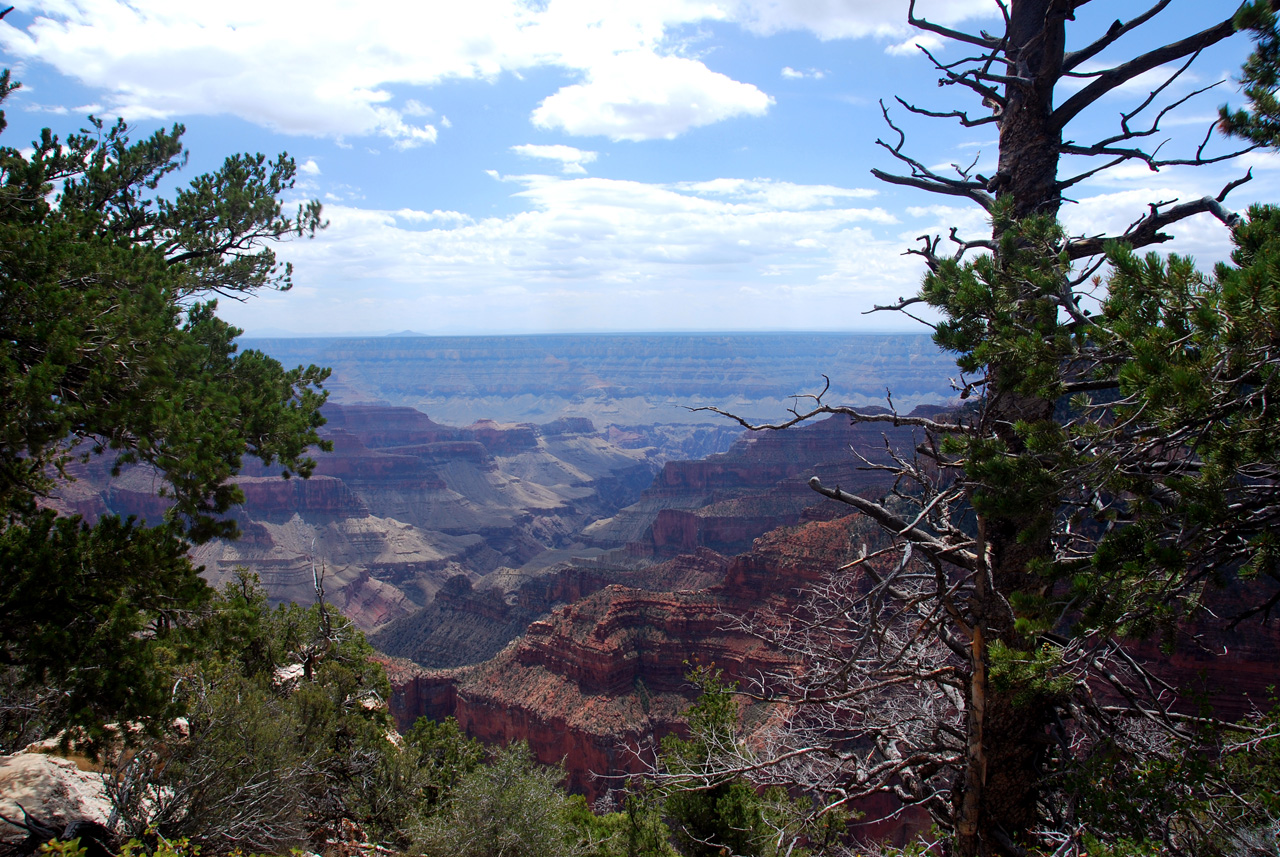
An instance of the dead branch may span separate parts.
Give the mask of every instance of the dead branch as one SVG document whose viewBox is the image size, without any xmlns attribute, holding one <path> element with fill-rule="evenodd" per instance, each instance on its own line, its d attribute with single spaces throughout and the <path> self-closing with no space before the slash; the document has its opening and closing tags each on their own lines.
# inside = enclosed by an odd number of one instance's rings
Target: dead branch
<svg viewBox="0 0 1280 857">
<path fill-rule="evenodd" d="M 1165 227 L 1199 213 L 1210 213 L 1228 227 L 1233 227 L 1241 221 L 1240 215 L 1227 209 L 1222 203 L 1230 192 L 1252 178 L 1251 169 L 1245 176 L 1228 183 L 1216 197 L 1207 196 L 1175 205 L 1176 200 L 1151 204 L 1147 214 L 1129 226 L 1124 233 L 1118 236 L 1085 238 L 1072 240 L 1067 247 L 1068 257 L 1074 261 L 1104 252 L 1106 243 L 1113 241 L 1122 241 L 1139 248 L 1172 240 L 1172 236 L 1161 231 Z"/>
<path fill-rule="evenodd" d="M 1064 72 L 1070 71 L 1097 55 L 1126 34 L 1150 20 L 1167 7 L 1171 0 L 1161 0 L 1157 4 L 1140 15 L 1124 23 L 1117 19 L 1108 30 L 1106 34 L 1081 50 L 1067 53 L 1064 58 L 1063 65 Z"/>
<path fill-rule="evenodd" d="M 1216 25 L 1189 37 L 1153 50 L 1099 74 L 1096 79 L 1067 100 L 1053 111 L 1050 125 L 1060 131 L 1083 110 L 1107 93 L 1138 76 L 1161 65 L 1178 60 L 1202 50 L 1234 34 L 1233 18 L 1229 17 Z"/>
</svg>

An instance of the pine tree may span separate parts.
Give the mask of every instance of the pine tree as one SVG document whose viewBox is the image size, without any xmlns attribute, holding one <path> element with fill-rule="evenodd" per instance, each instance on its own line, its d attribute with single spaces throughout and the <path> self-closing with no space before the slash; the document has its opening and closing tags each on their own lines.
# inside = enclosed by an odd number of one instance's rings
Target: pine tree
<svg viewBox="0 0 1280 857">
<path fill-rule="evenodd" d="M 216 296 L 246 298 L 263 289 L 288 289 L 292 274 L 267 245 L 290 236 L 313 235 L 322 225 L 319 202 L 304 203 L 293 217 L 285 214 L 279 196 L 292 188 L 296 166 L 288 156 L 234 155 L 216 173 L 200 176 L 169 200 L 152 192 L 187 160 L 178 124 L 135 143 L 123 121 L 111 126 L 91 117 L 88 129 L 61 139 L 47 129 L 29 150 L 0 147 L 0 573 L 0 668 L 6 689 L 0 710 L 7 742 L 67 724 L 96 729 L 107 719 L 136 717 L 162 709 L 167 695 L 164 672 L 154 668 L 154 642 L 205 602 L 209 594 L 185 555 L 189 542 L 236 534 L 226 514 L 242 497 L 233 480 L 247 455 L 305 477 L 315 467 L 307 448 L 325 446 L 317 435 L 326 371 L 313 367 L 287 370 L 259 351 L 236 352 L 239 331 L 216 316 Z M 72 462 L 107 455 L 116 471 L 131 466 L 150 468 L 171 507 L 164 519 L 144 522 L 106 517 L 92 524 L 45 509 Z M 16 88 L 7 71 L 0 78 L 0 100 Z"/>
<path fill-rule="evenodd" d="M 1147 71 L 1176 62 L 1175 80 L 1205 48 L 1272 14 L 1265 3 L 1248 3 L 1232 18 L 1062 86 L 1088 62 L 1165 10 L 1167 0 L 1068 51 L 1078 0 L 1016 0 L 999 4 L 1006 23 L 1000 34 L 960 32 L 908 14 L 912 25 L 963 47 L 966 58 L 945 64 L 926 51 L 944 84 L 981 99 L 982 111 L 929 109 L 898 100 L 908 113 L 998 129 L 1000 154 L 995 175 L 940 174 L 906 152 L 906 138 L 887 107 L 881 109 L 896 138 L 879 144 L 909 172 L 872 171 L 887 182 L 974 201 L 992 220 L 991 237 L 952 238 L 953 254 L 932 236 L 916 251 L 929 265 L 920 292 L 880 311 L 928 304 L 942 315 L 933 338 L 957 359 L 962 408 L 939 418 L 868 414 L 811 397 L 813 406 L 762 429 L 781 429 L 826 413 L 917 428 L 918 444 L 874 463 L 898 475 L 894 495 L 879 503 L 812 480 L 814 490 L 855 508 L 887 532 L 806 603 L 783 633 L 762 625 L 760 635 L 807 654 L 806 671 L 762 676 L 752 694 L 789 712 L 787 725 L 754 742 L 727 742 L 694 782 L 738 772 L 761 784 L 799 784 L 821 794 L 828 809 L 886 791 L 933 814 L 956 854 L 1028 854 L 1028 849 L 1068 847 L 1083 830 L 1182 848 L 1212 847 L 1212 820 L 1193 816 L 1207 782 L 1183 771 L 1159 800 L 1136 800 L 1119 822 L 1088 811 L 1100 793 L 1086 772 L 1111 763 L 1119 782 L 1213 749 L 1209 723 L 1175 702 L 1171 688 L 1129 653 L 1124 638 L 1162 633 L 1169 642 L 1200 605 L 1206 583 L 1274 575 L 1270 489 L 1277 477 L 1273 438 L 1268 274 L 1270 214 L 1258 211 L 1247 225 L 1222 203 L 1242 179 L 1203 199 L 1152 205 L 1120 236 L 1070 236 L 1055 219 L 1069 188 L 1118 164 L 1201 165 L 1234 157 L 1243 150 L 1171 156 L 1144 146 L 1179 100 L 1159 106 L 1163 85 L 1124 115 L 1115 134 L 1086 143 L 1075 139 L 1070 123 L 1100 98 Z M 1238 229 L 1237 267 L 1204 279 L 1185 259 L 1138 258 L 1132 251 L 1171 239 L 1165 228 L 1200 212 Z M 1072 176 L 1060 172 L 1067 155 L 1094 160 Z M 1108 249 L 1115 273 L 1100 277 Z M 1261 593 L 1254 610 L 1276 603 Z"/>
</svg>

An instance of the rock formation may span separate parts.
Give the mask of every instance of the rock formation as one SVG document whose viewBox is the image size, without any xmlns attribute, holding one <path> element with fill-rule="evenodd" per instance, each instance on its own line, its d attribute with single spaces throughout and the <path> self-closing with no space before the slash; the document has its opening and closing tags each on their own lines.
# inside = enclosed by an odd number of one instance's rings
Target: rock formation
<svg viewBox="0 0 1280 857">
<path fill-rule="evenodd" d="M 20 823 L 34 818 L 42 827 L 55 829 L 60 832 L 77 822 L 92 822 L 102 826 L 108 823 L 111 809 L 100 774 L 80 770 L 74 761 L 38 752 L 23 752 L 0 757 L 0 815 Z M 0 842 L 13 846 L 28 840 L 29 831 L 11 823 L 0 821 Z"/>
<path fill-rule="evenodd" d="M 483 664 L 434 671 L 403 661 L 388 661 L 393 680 L 392 712 L 404 729 L 418 716 L 455 717 L 466 732 L 489 743 L 527 740 L 541 762 L 566 764 L 569 785 L 593 798 L 618 785 L 627 774 L 643 770 L 660 735 L 684 728 L 681 714 L 694 696 L 686 674 L 695 665 L 715 665 L 732 681 L 788 667 L 783 655 L 739 628 L 733 618 L 750 615 L 768 625 L 794 613 L 801 593 L 856 554 L 861 546 L 882 544 L 884 534 L 866 519 L 854 515 L 775 530 L 757 539 L 749 552 L 730 560 L 707 549 L 642 569 L 617 573 L 610 585 L 597 586 L 603 579 L 576 580 L 573 591 L 559 591 L 566 601 Z M 1213 619 L 1187 628 L 1172 657 L 1153 644 L 1136 645 L 1132 651 L 1168 681 L 1190 692 L 1188 704 L 1194 706 L 1196 691 L 1215 706 L 1220 717 L 1235 718 L 1268 703 L 1280 649 L 1280 628 L 1257 619 L 1227 632 Z M 1223 611 L 1240 591 L 1229 589 L 1210 595 L 1211 606 Z M 567 585 L 567 569 L 540 580 L 549 591 Z M 888 821 L 866 834 L 903 833 Z M 894 806 L 862 807 L 886 815 Z"/>
<path fill-rule="evenodd" d="M 555 610 L 484 664 L 434 672 L 402 661 L 390 663 L 395 691 L 391 709 L 403 728 L 419 716 L 454 716 L 468 733 L 488 742 L 527 740 L 540 760 L 549 763 L 566 762 L 571 787 L 595 796 L 618 784 L 617 777 L 642 769 L 644 752 L 659 735 L 679 728 L 693 691 L 685 676 L 695 664 L 719 666 L 731 680 L 783 665 L 777 654 L 733 626 L 732 617 L 748 611 L 770 613 L 789 608 L 800 588 L 815 581 L 850 555 L 863 525 L 850 517 L 775 531 L 759 539 L 751 551 L 733 561 L 705 549 L 691 557 L 679 557 L 635 573 L 673 586 L 663 591 L 613 583 Z M 682 582 L 697 583 L 718 577 L 713 586 L 678 588 Z"/>
<path fill-rule="evenodd" d="M 546 551 L 577 546 L 576 532 L 634 500 L 651 480 L 655 465 L 649 448 L 624 448 L 610 442 L 586 419 L 560 420 L 543 427 L 482 421 L 465 428 L 446 427 L 409 408 L 374 405 L 326 405 L 322 435 L 333 442 L 334 452 L 318 454 L 316 472 L 310 479 L 282 480 L 274 470 L 249 462 L 237 481 L 246 500 L 235 512 L 243 537 L 197 546 L 192 555 L 215 585 L 229 579 L 240 566 L 257 573 L 274 600 L 313 601 L 315 575 L 323 575 L 326 596 L 364 629 L 374 629 L 425 604 L 447 580 L 460 575 L 471 581 L 502 568 L 520 568 Z M 152 473 L 135 467 L 111 479 L 109 461 L 101 457 L 71 468 L 76 481 L 63 484 L 50 504 L 91 519 L 110 512 L 158 521 L 167 507 Z"/>
<path fill-rule="evenodd" d="M 596 551 L 547 552 L 514 572 L 489 575 L 474 591 L 460 586 L 439 601 L 393 622 L 373 637 L 374 644 L 387 653 L 435 668 L 463 666 L 485 660 L 524 631 L 525 626 L 557 605 L 585 596 L 609 584 L 652 590 L 683 588 L 654 583 L 669 575 L 670 565 L 644 568 L 664 559 L 706 550 L 729 556 L 749 549 L 754 539 L 774 529 L 812 519 L 846 514 L 848 508 L 815 494 L 806 483 L 816 472 L 829 484 L 841 484 L 848 490 L 880 496 L 889 486 L 880 472 L 864 468 L 856 453 L 871 461 L 883 455 L 886 430 L 873 426 L 851 426 L 846 418 L 834 417 L 820 423 L 785 432 L 750 435 L 726 452 L 701 461 L 668 461 L 639 500 L 611 517 L 589 524 L 577 538 Z M 576 597 L 548 597 L 547 592 L 569 579 L 579 583 Z M 910 442 L 910 431 L 888 426 L 887 433 L 897 442 Z M 546 480 L 545 475 L 527 471 L 524 476 Z"/>
<path fill-rule="evenodd" d="M 847 490 L 879 497 L 892 483 L 884 473 L 867 468 L 867 462 L 883 462 L 886 442 L 899 446 L 913 443 L 913 430 L 885 424 L 850 424 L 847 418 L 836 416 L 786 431 L 747 434 L 724 453 L 693 461 L 668 461 L 638 501 L 609 518 L 590 524 L 582 535 L 589 544 L 610 548 L 625 546 L 631 555 L 668 557 L 704 546 L 731 555 L 748 549 L 755 538 L 777 527 L 798 523 L 810 507 L 829 504 L 808 487 L 808 479 L 817 474 L 826 485 L 842 485 Z M 923 414 L 937 409 L 921 408 Z"/>
<path fill-rule="evenodd" d="M 662 458 L 699 458 L 716 449 L 677 448 L 689 425 L 732 430 L 715 414 L 690 412 L 686 408 L 707 404 L 730 408 L 753 418 L 775 418 L 793 403 L 793 394 L 816 392 L 823 387 L 823 372 L 832 379 L 828 400 L 863 406 L 883 405 L 888 387 L 899 407 L 908 410 L 922 403 L 942 403 L 954 397 L 947 380 L 955 363 L 922 334 L 783 333 L 779 334 L 641 334 L 264 339 L 245 340 L 244 345 L 265 351 L 288 366 L 313 364 L 333 367 L 329 386 L 336 401 L 346 403 L 378 400 L 423 410 L 441 421 L 463 425 L 485 418 L 513 422 L 547 423 L 562 417 L 587 417 L 596 425 L 647 434 L 645 445 L 657 447 Z"/>
</svg>

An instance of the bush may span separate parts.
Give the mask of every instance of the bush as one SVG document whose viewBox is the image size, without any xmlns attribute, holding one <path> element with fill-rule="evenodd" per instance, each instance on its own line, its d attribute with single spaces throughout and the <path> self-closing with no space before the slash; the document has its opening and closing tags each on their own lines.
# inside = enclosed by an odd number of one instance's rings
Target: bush
<svg viewBox="0 0 1280 857">
<path fill-rule="evenodd" d="M 317 841 L 340 820 L 351 819 L 372 835 L 396 840 L 404 816 L 406 781 L 411 781 L 398 748 L 390 739 L 390 720 L 384 702 L 390 687 L 362 634 L 327 605 L 270 607 L 255 579 L 245 576 L 215 597 L 205 621 L 194 624 L 177 644 L 196 650 L 195 662 L 179 669 L 172 693 L 185 716 L 164 734 L 135 736 L 133 746 L 115 762 L 108 788 L 126 835 L 141 836 L 153 831 L 168 839 L 190 838 L 209 855 L 241 850 L 280 853 Z"/>
<path fill-rule="evenodd" d="M 422 825 L 415 836 L 415 848 L 428 857 L 567 857 L 584 853 L 568 821 L 569 798 L 561 788 L 562 771 L 538 765 L 526 744 L 521 742 L 497 751 L 489 765 L 476 768 L 462 776 L 439 811 Z"/>
</svg>

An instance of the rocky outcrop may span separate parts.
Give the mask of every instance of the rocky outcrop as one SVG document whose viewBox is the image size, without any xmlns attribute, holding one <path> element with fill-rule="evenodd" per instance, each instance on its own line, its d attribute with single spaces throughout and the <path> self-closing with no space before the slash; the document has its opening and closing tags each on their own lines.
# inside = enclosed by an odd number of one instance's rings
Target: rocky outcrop
<svg viewBox="0 0 1280 857">
<path fill-rule="evenodd" d="M 845 490 L 878 498 L 887 490 L 892 480 L 883 472 L 866 469 L 863 460 L 884 461 L 886 440 L 896 445 L 913 443 L 913 430 L 888 424 L 850 424 L 848 418 L 836 416 L 784 432 L 766 432 L 744 435 L 729 451 L 696 461 L 668 461 L 639 499 L 612 517 L 589 525 L 583 535 L 587 543 L 603 548 L 625 547 L 632 556 L 668 557 L 704 546 L 729 555 L 747 551 L 755 538 L 775 528 L 798 524 L 815 507 L 847 509 L 814 494 L 806 482 L 817 474 L 826 485 L 842 485 Z"/>
<path fill-rule="evenodd" d="M 519 636 L 539 614 L 538 609 L 518 604 L 508 604 L 502 591 L 495 588 L 473 589 L 471 581 L 463 574 L 449 580 L 436 594 L 433 602 L 423 609 L 389 624 L 371 637 L 371 642 L 380 650 L 427 667 L 451 667 L 476 663 L 493 657 L 509 642 Z"/>
<path fill-rule="evenodd" d="M 391 622 L 369 638 L 379 650 L 425 667 L 450 668 L 477 664 L 494 656 L 510 642 L 524 634 L 533 622 L 561 606 L 578 602 L 608 586 L 621 584 L 636 589 L 662 592 L 703 589 L 722 580 L 729 563 L 724 557 L 706 549 L 656 566 L 629 568 L 589 562 L 570 563 L 523 581 L 516 590 L 505 591 L 495 586 L 475 586 L 463 575 L 449 580 L 427 607 Z"/>
<path fill-rule="evenodd" d="M 609 442 L 587 418 L 561 419 L 545 427 L 484 421 L 468 427 L 445 426 L 410 408 L 384 405 L 326 405 L 323 436 L 333 443 L 333 452 L 317 454 L 315 474 L 309 479 L 280 479 L 279 469 L 249 461 L 237 481 L 246 501 L 234 511 L 243 536 L 238 541 L 216 541 L 196 547 L 192 555 L 210 581 L 219 586 L 243 567 L 259 575 L 273 600 L 312 602 L 315 580 L 321 574 L 327 596 L 363 629 L 372 630 L 427 604 L 446 581 L 459 575 L 474 581 L 500 568 L 519 569 L 547 551 L 572 548 L 582 527 L 633 501 L 651 480 L 654 467 L 648 449 L 625 449 Z M 113 478 L 107 456 L 72 466 L 77 482 L 67 483 L 49 503 L 60 510 L 93 519 L 108 512 L 159 521 L 167 507 L 154 472 L 134 467 Z M 503 633 L 503 642 L 523 629 Z M 482 647 L 486 658 L 496 649 Z"/>
<path fill-rule="evenodd" d="M 739 629 L 732 618 L 750 615 L 767 625 L 793 613 L 801 594 L 869 543 L 873 548 L 883 536 L 877 528 L 857 515 L 775 530 L 756 540 L 750 552 L 729 560 L 708 550 L 641 569 L 607 571 L 593 578 L 585 566 L 543 577 L 538 584 L 570 601 L 529 625 L 523 637 L 512 641 L 487 662 L 449 670 L 406 669 L 396 679 L 392 711 L 404 727 L 418 716 L 455 717 L 468 733 L 487 742 L 528 741 L 540 761 L 565 764 L 571 787 L 595 798 L 628 773 L 642 770 L 659 736 L 682 728 L 682 714 L 694 693 L 685 676 L 693 665 L 715 665 L 732 681 L 794 666 L 779 652 Z M 1207 624 L 1186 626 L 1183 642 L 1171 657 L 1154 646 L 1135 646 L 1133 654 L 1153 665 L 1166 680 L 1215 705 L 1219 716 L 1233 718 L 1268 704 L 1267 683 L 1274 685 L 1276 660 L 1280 655 L 1280 629 L 1255 622 L 1228 632 Z M 633 582 L 651 574 L 651 588 L 617 583 L 626 574 Z M 1232 589 L 1213 596 L 1216 609 L 1227 608 Z M 880 833 L 902 832 L 892 823 L 874 829 Z M 884 816 L 895 807 L 863 807 Z M 595 588 L 613 573 L 615 582 Z M 717 581 L 704 585 L 713 570 Z M 697 585 L 682 588 L 681 578 Z"/>
<path fill-rule="evenodd" d="M 34 752 L 24 752 L 0 757 L 0 815 L 20 823 L 28 815 L 46 827 L 61 831 L 76 822 L 86 821 L 104 825 L 108 822 L 111 810 L 101 774 L 80 770 L 72 760 Z M 27 840 L 28 831 L 11 823 L 0 822 L 0 841 L 12 845 Z"/>
<path fill-rule="evenodd" d="M 643 751 L 656 737 L 678 728 L 693 691 L 685 676 L 694 665 L 716 665 L 732 680 L 784 666 L 780 656 L 734 626 L 730 617 L 748 612 L 777 612 L 794 602 L 797 591 L 849 556 L 861 525 L 851 517 L 773 532 L 757 541 L 751 552 L 732 561 L 707 550 L 626 574 L 672 587 L 663 591 L 613 583 L 582 596 L 530 625 L 524 637 L 509 644 L 491 660 L 473 667 L 442 671 L 414 670 L 400 672 L 391 709 L 403 727 L 419 716 L 455 717 L 467 732 L 486 741 L 527 740 L 539 759 L 550 764 L 565 760 L 571 786 L 593 796 L 606 791 L 611 780 L 594 778 L 592 773 L 616 776 L 642 769 Z M 703 584 L 712 576 L 718 578 L 712 586 L 679 587 L 682 582 Z M 551 575 L 541 583 L 552 591 L 557 584 Z"/>
</svg>

